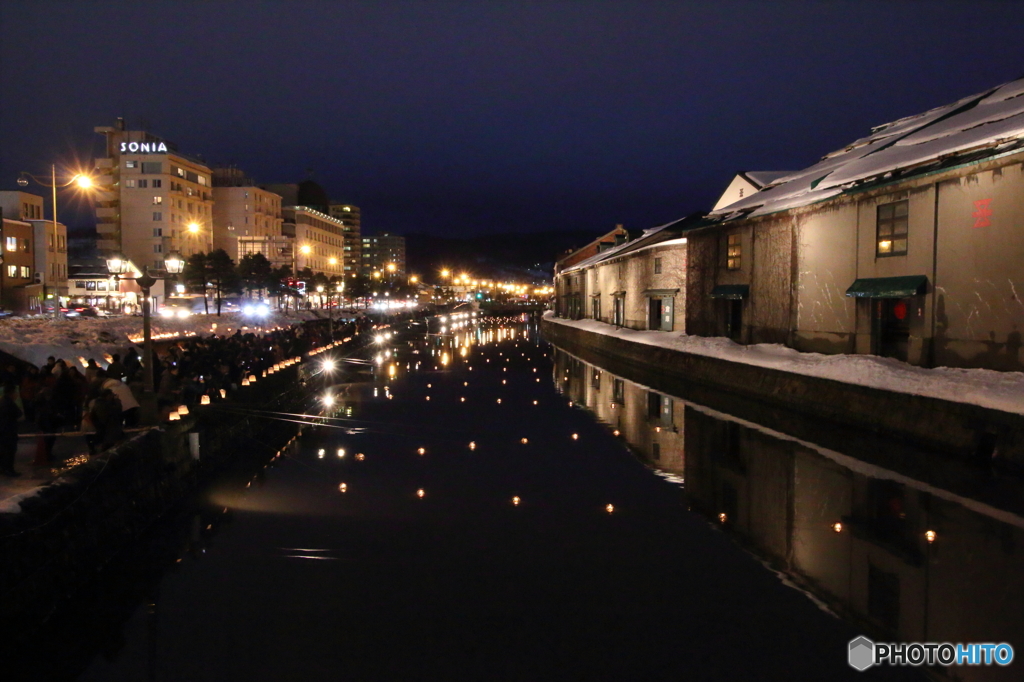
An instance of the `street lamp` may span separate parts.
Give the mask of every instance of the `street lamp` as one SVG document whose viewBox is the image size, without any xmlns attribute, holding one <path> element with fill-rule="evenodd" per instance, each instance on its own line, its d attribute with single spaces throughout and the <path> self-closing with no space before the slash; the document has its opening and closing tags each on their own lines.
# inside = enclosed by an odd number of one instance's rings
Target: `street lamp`
<svg viewBox="0 0 1024 682">
<path fill-rule="evenodd" d="M 57 242 L 57 190 L 74 185 L 81 190 L 88 190 L 94 188 L 94 181 L 90 176 L 82 173 L 75 174 L 68 182 L 58 185 L 56 178 L 55 164 L 51 164 L 51 178 L 49 183 L 32 174 L 22 171 L 17 180 L 17 184 L 22 187 L 28 187 L 29 179 L 44 187 L 51 188 L 52 192 L 53 224 L 53 240 Z M 45 312 L 46 290 L 46 271 L 44 267 L 43 276 L 43 312 Z M 60 306 L 59 294 L 54 305 L 54 316 L 59 318 Z M 2 226 L 0 226 L 0 232 L 2 232 Z"/>
<path fill-rule="evenodd" d="M 151 397 L 154 391 L 153 378 L 153 355 L 151 329 L 151 312 L 150 289 L 159 279 L 165 279 L 167 275 L 178 275 L 184 270 L 185 260 L 176 252 L 171 252 L 165 257 L 164 262 L 166 273 L 156 277 L 150 274 L 147 266 L 143 266 L 141 275 L 134 278 L 135 282 L 141 288 L 143 299 L 142 307 L 143 313 L 143 360 L 144 366 L 143 379 L 144 393 Z M 107 257 L 106 262 L 110 274 L 123 277 L 132 272 L 133 268 L 131 261 L 121 253 L 113 253 Z"/>
</svg>

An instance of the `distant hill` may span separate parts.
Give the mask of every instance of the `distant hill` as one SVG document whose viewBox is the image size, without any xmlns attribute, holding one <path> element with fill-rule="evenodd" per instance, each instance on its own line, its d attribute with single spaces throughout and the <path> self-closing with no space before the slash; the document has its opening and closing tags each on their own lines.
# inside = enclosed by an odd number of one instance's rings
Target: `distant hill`
<svg viewBox="0 0 1024 682">
<path fill-rule="evenodd" d="M 568 251 L 584 246 L 605 232 L 596 231 L 551 231 L 527 233 L 507 233 L 476 237 L 453 238 L 414 233 L 406 235 L 407 269 L 410 273 L 420 274 L 428 281 L 435 281 L 440 270 L 446 267 L 458 272 L 465 271 L 482 278 L 496 279 L 529 277 L 550 280 L 555 260 Z"/>
</svg>

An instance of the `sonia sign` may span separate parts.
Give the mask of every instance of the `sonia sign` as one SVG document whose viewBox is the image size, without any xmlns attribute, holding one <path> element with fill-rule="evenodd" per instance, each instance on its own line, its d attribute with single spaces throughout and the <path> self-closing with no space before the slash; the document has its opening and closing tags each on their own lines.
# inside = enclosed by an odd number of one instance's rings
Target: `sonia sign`
<svg viewBox="0 0 1024 682">
<path fill-rule="evenodd" d="M 120 153 L 167 153 L 168 149 L 166 143 L 162 142 L 120 142 Z"/>
</svg>

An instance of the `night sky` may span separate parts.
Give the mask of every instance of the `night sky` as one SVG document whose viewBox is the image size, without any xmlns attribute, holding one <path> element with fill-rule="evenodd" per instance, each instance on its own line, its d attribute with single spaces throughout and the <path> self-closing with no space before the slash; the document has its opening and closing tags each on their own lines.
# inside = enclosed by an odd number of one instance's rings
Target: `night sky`
<svg viewBox="0 0 1024 682">
<path fill-rule="evenodd" d="M 736 170 L 797 170 L 890 120 L 923 111 L 1024 75 L 1024 6 L 1019 2 L 660 2 L 295 2 L 140 2 L 0 0 L 0 188 L 14 189 L 18 171 L 48 172 L 50 162 L 67 163 L 100 151 L 101 138 L 91 130 L 122 115 L 133 129 L 141 125 L 212 164 L 234 163 L 262 182 L 298 182 L 311 173 L 333 199 L 362 206 L 364 230 L 460 235 L 570 229 L 648 228 L 711 206 Z M 90 223 L 88 212 L 63 217 L 74 226 Z"/>
</svg>

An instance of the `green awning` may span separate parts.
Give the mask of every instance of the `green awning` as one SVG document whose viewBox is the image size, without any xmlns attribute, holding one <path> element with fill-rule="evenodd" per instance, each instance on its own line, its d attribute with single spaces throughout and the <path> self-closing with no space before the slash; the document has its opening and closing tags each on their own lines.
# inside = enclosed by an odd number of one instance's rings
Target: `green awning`
<svg viewBox="0 0 1024 682">
<path fill-rule="evenodd" d="M 866 278 L 857 280 L 846 290 L 846 295 L 851 297 L 874 298 L 904 298 L 924 294 L 927 286 L 927 277 L 923 275 L 910 276 L 879 278 Z"/>
<path fill-rule="evenodd" d="M 713 288 L 710 295 L 712 298 L 727 299 L 742 299 L 748 297 L 749 293 L 749 285 L 744 284 L 740 285 L 718 285 Z"/>
</svg>

